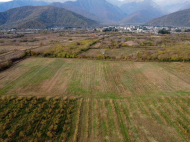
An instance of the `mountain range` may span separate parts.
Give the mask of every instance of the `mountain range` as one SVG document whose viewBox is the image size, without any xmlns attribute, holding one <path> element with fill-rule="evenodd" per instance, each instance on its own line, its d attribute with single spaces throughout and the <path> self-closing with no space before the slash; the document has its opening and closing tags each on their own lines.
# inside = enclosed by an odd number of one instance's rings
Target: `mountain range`
<svg viewBox="0 0 190 142">
<path fill-rule="evenodd" d="M 4 21 L 4 23 L 1 23 L 1 27 L 6 27 L 7 24 L 11 27 L 15 26 L 16 27 L 21 27 L 23 21 L 31 23 L 32 22 L 25 19 L 32 19 L 34 23 L 38 23 L 41 27 L 48 27 L 57 25 L 58 26 L 63 25 L 68 26 L 69 17 L 74 23 L 70 25 L 72 26 L 76 25 L 81 27 L 81 21 L 77 25 L 73 20 L 73 18 L 79 20 L 79 19 L 86 23 L 83 25 L 92 25 L 96 22 L 102 24 L 120 24 L 124 25 L 129 24 L 143 24 L 155 18 L 161 17 L 168 14 L 172 8 L 176 9 L 177 5 L 166 5 L 166 7 L 171 7 L 166 10 L 158 5 L 152 0 L 146 0 L 134 1 L 132 2 L 128 0 L 121 1 L 115 0 L 74 0 L 70 1 L 64 0 L 57 0 L 63 3 L 58 2 L 50 3 L 55 0 L 45 0 L 45 2 L 42 0 L 15 0 L 7 2 L 0 3 L 0 11 L 2 11 L 5 13 L 0 13 L 3 16 L 0 16 L 0 21 Z M 13 19 L 16 17 L 21 17 L 25 11 L 28 12 L 26 8 L 22 8 L 25 10 L 21 12 L 21 9 L 14 9 L 13 12 L 20 10 L 16 15 L 10 13 L 9 9 L 17 7 L 22 7 L 25 6 L 37 6 L 38 13 L 34 10 L 32 15 L 36 15 L 31 18 L 31 15 L 26 15 L 21 18 L 23 19 L 16 18 L 15 20 L 9 19 L 10 15 L 14 15 Z M 51 15 L 60 15 L 60 17 L 64 19 L 60 19 L 58 20 L 54 18 L 55 22 L 52 21 L 46 25 L 43 10 L 45 10 L 44 5 L 48 14 Z M 178 8 L 181 7 L 180 10 L 182 10 L 190 8 L 190 2 L 185 2 L 178 6 Z M 40 21 L 39 17 L 43 17 L 43 20 Z M 48 16 L 45 16 L 46 18 L 52 18 Z M 62 8 L 64 12 L 60 12 Z M 64 16 L 59 13 L 64 13 Z M 41 6 L 42 10 L 38 7 Z M 54 8 L 55 12 L 51 9 Z M 75 15 L 74 17 L 70 15 Z M 30 7 L 31 12 L 32 8 Z M 50 11 L 47 10 L 50 8 Z M 7 12 L 9 15 L 6 15 Z M 60 23 L 57 21 L 61 21 Z"/>
<path fill-rule="evenodd" d="M 122 24 L 131 23 L 143 23 L 147 22 L 153 18 L 155 18 L 159 16 L 163 16 L 166 12 L 158 6 L 151 0 L 145 0 L 142 2 L 138 2 L 128 3 L 127 0 L 123 2 L 120 2 L 116 0 L 79 0 L 75 1 L 67 1 L 63 3 L 51 3 L 50 5 L 56 6 L 57 7 L 61 7 L 76 13 L 82 15 L 87 18 L 97 21 L 104 24 L 113 24 L 124 23 Z M 7 2 L 0 4 L 0 7 L 1 11 L 5 11 L 12 8 L 29 5 L 34 6 L 39 6 L 48 5 L 51 0 L 47 2 L 31 0 L 12 0 L 14 1 Z M 112 3 L 115 1 L 115 4 Z"/>
<path fill-rule="evenodd" d="M 123 1 L 115 0 L 108 0 L 106 1 L 114 5 L 119 6 L 122 2 Z"/>
<path fill-rule="evenodd" d="M 116 6 L 111 4 L 105 0 L 78 0 L 73 2 L 69 1 L 68 1 L 63 4 L 71 5 L 77 7 L 78 7 L 87 11 L 97 16 L 101 19 L 101 22 L 106 23 L 114 22 L 119 21 L 126 17 L 126 15 Z"/>
<path fill-rule="evenodd" d="M 182 27 L 189 27 L 190 25 L 190 9 L 185 9 L 187 10 L 184 10 L 172 13 L 168 15 L 166 15 L 162 17 L 156 18 L 152 20 L 147 23 L 146 24 L 146 25 L 157 26 L 167 26 Z"/>
<path fill-rule="evenodd" d="M 69 3 L 64 3 L 57 2 L 50 4 L 53 6 L 64 8 L 71 11 L 81 15 L 87 18 L 97 21 L 101 21 L 101 19 L 97 16 L 89 12 L 84 9 L 77 7 Z"/>
<path fill-rule="evenodd" d="M 124 1 L 123 4 L 120 5 L 121 10 L 127 14 L 128 15 L 123 21 L 122 19 L 122 23 L 126 24 L 129 23 L 145 23 L 149 21 L 154 18 L 162 16 L 167 14 L 167 11 L 159 7 L 156 3 L 151 0 L 143 0 L 145 1 L 137 2 L 133 2 L 129 3 L 128 1 Z"/>
<path fill-rule="evenodd" d="M 163 8 L 168 10 L 169 13 L 178 12 L 176 11 L 184 10 L 184 6 L 185 7 L 190 4 L 190 2 L 186 1 L 187 2 L 181 2 L 173 4 L 167 4 L 163 6 Z"/>
<path fill-rule="evenodd" d="M 66 10 L 67 9 L 51 6 L 25 6 L 23 7 L 22 7 L 11 9 L 5 12 L 0 12 L 0 28 L 41 28 L 60 27 L 86 27 L 98 24 L 94 21 L 70 11 Z"/>
<path fill-rule="evenodd" d="M 124 0 L 120 6 L 119 6 L 121 10 L 127 14 L 128 15 L 129 15 L 136 12 L 143 10 L 152 11 L 158 12 L 161 14 L 159 15 L 167 14 L 167 11 L 162 8 L 156 4 L 156 3 L 151 0 L 145 0 L 137 2 L 128 2 L 128 0 L 125 1 Z"/>
</svg>

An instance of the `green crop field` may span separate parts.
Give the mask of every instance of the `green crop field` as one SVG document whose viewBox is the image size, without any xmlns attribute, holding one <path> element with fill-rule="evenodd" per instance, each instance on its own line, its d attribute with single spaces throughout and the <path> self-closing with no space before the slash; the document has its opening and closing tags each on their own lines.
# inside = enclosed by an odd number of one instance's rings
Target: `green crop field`
<svg viewBox="0 0 190 142">
<path fill-rule="evenodd" d="M 88 142 L 106 141 L 111 142 L 119 141 L 124 142 L 131 141 L 164 142 L 183 141 L 188 142 L 190 138 L 190 63 L 144 62 L 112 61 L 85 60 L 75 59 L 42 58 L 28 58 L 1 72 L 0 73 L 0 141 L 49 141 Z"/>
<path fill-rule="evenodd" d="M 37 96 L 66 96 L 103 99 L 118 99 L 132 97 L 149 97 L 172 96 L 184 96 L 190 94 L 190 75 L 189 73 L 190 63 L 182 63 L 178 64 L 174 63 L 139 62 L 126 62 L 128 61 L 118 62 L 85 60 L 73 59 L 40 58 L 28 58 L 5 71 L 0 73 L 0 95 L 19 95 L 30 96 L 28 95 Z M 181 65 L 182 70 L 186 66 L 186 70 L 178 71 Z"/>
<path fill-rule="evenodd" d="M 189 141 L 190 133 L 189 131 L 190 127 L 189 123 L 190 121 L 190 96 L 176 96 L 174 97 L 144 98 L 140 98 L 136 99 L 132 98 L 124 99 L 89 99 L 61 98 L 52 98 L 48 97 L 44 98 L 38 97 L 2 97 L 0 100 L 0 133 L 1 141 L 47 141 L 45 140 L 58 141 L 80 142 L 89 141 L 156 141 Z"/>
<path fill-rule="evenodd" d="M 1 103 L 0 116 L 1 117 L 0 132 L 1 141 L 5 140 L 6 141 L 43 141 L 52 139 L 53 140 L 57 139 L 62 140 L 66 140 L 70 134 L 70 128 L 71 118 L 72 112 L 74 108 L 75 100 L 69 100 L 66 98 L 62 99 L 62 100 L 54 98 L 55 99 L 45 98 L 47 99 L 36 97 L 27 97 L 23 98 L 21 97 L 17 98 L 11 97 L 6 98 L 1 98 L 0 103 Z"/>
</svg>

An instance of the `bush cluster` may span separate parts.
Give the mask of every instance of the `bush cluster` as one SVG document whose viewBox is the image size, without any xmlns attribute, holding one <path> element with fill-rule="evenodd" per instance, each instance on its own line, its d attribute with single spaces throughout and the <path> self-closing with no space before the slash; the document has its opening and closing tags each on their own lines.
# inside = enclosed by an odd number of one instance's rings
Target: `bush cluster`
<svg viewBox="0 0 190 142">
<path fill-rule="evenodd" d="M 163 29 L 158 31 L 159 34 L 170 34 L 170 31 L 165 29 L 164 27 Z"/>
<path fill-rule="evenodd" d="M 154 51 L 146 51 L 140 52 L 136 55 L 136 59 L 138 60 L 149 61 L 190 61 L 190 46 L 188 45 L 183 44 L 179 44 L 171 47 L 168 47 Z M 129 56 L 129 59 L 133 59 L 134 55 L 130 55 L 132 56 Z"/>
</svg>

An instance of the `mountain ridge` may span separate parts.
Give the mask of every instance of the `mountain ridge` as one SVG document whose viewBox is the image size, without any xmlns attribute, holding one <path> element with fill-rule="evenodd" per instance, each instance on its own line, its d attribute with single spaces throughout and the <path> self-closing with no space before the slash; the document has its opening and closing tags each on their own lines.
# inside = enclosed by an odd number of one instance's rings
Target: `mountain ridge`
<svg viewBox="0 0 190 142">
<path fill-rule="evenodd" d="M 62 27 L 80 27 L 91 26 L 96 24 L 98 23 L 94 21 L 86 18 L 81 15 L 75 13 L 67 10 L 63 8 L 60 8 L 52 6 L 25 6 L 23 7 L 15 8 L 7 11 L 5 12 L 0 12 L 0 28 L 47 28 L 59 26 Z"/>
<path fill-rule="evenodd" d="M 168 12 L 158 6 L 156 3 L 151 0 L 145 0 L 141 2 L 133 2 L 123 1 L 122 5 L 120 5 L 121 10 L 127 14 L 128 16 L 120 22 L 123 24 L 127 24 L 131 23 L 135 24 L 140 23 L 145 23 L 151 20 L 151 19 L 165 15 Z"/>
<path fill-rule="evenodd" d="M 156 18 L 146 23 L 146 25 L 157 26 L 168 26 L 183 27 L 189 27 L 190 25 L 190 9 L 185 9 L 187 10 L 184 10 L 172 13 L 158 18 Z"/>
<path fill-rule="evenodd" d="M 81 15 L 89 19 L 91 19 L 95 21 L 101 21 L 100 18 L 93 14 L 83 9 L 70 4 L 71 3 L 67 3 L 53 2 L 55 3 L 51 3 L 50 5 L 58 7 L 64 8 L 73 12 Z"/>
<path fill-rule="evenodd" d="M 156 10 L 163 14 L 167 14 L 168 12 L 164 9 L 157 5 L 154 1 L 150 0 L 145 0 L 138 2 L 129 2 L 126 0 L 125 2 L 124 0 L 120 6 L 121 10 L 127 14 L 128 14 L 128 15 L 141 10 L 152 10 L 156 11 Z"/>
<path fill-rule="evenodd" d="M 185 3 L 187 4 L 181 8 L 180 11 L 183 10 L 190 9 L 190 2 L 187 2 L 189 3 Z"/>
<path fill-rule="evenodd" d="M 102 22 L 106 22 L 106 23 L 119 21 L 123 19 L 126 15 L 119 9 L 120 8 L 111 4 L 105 0 L 78 0 L 73 2 L 69 1 L 68 1 L 63 4 L 69 4 L 74 6 L 77 7 L 81 8 L 99 17 L 100 18 Z"/>
<path fill-rule="evenodd" d="M 151 20 L 154 16 L 151 16 L 151 12 L 150 14 L 149 12 L 145 10 L 142 10 L 135 12 L 128 16 L 124 19 L 121 21 L 121 23 L 126 24 L 142 24 L 146 22 Z"/>
</svg>

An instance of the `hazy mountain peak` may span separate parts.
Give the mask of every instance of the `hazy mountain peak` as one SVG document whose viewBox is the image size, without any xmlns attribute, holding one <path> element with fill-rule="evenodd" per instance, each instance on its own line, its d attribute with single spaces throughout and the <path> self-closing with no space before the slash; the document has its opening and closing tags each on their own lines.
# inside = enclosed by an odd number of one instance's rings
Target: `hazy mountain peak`
<svg viewBox="0 0 190 142">
<path fill-rule="evenodd" d="M 178 10 L 181 10 L 190 9 L 190 2 L 185 2 L 184 6 L 183 7 Z"/>
<path fill-rule="evenodd" d="M 164 14 L 168 13 L 163 9 L 158 6 L 154 1 L 150 0 L 139 0 L 130 2 L 127 0 L 125 1 L 124 1 L 122 5 L 120 7 L 122 11 L 128 14 L 128 15 L 133 13 L 137 11 L 144 10 L 158 10 Z"/>
<path fill-rule="evenodd" d="M 172 13 L 168 15 L 166 15 L 162 17 L 156 18 L 147 23 L 147 25 L 158 26 L 169 26 L 184 27 L 189 27 L 190 23 L 189 17 L 190 13 L 190 9 L 185 9 L 187 10 L 184 10 Z"/>
<path fill-rule="evenodd" d="M 122 2 L 118 0 L 105 0 L 108 2 L 114 5 L 119 6 Z"/>
<path fill-rule="evenodd" d="M 128 23 L 132 24 L 139 23 L 144 23 L 150 21 L 151 19 L 165 15 L 167 12 L 167 11 L 163 9 L 154 2 L 155 1 L 149 0 L 140 0 L 138 1 L 133 1 L 129 3 L 129 1 L 128 0 L 126 4 L 124 0 L 124 2 L 120 7 L 122 11 L 129 15 L 122 21 L 122 22 L 126 24 Z"/>
<path fill-rule="evenodd" d="M 76 0 L 78 1 L 71 2 L 69 1 L 64 3 L 68 4 L 81 8 L 99 17 L 100 17 L 100 19 L 104 22 L 113 22 L 122 20 L 126 15 L 119 9 L 120 8 L 116 6 L 111 4 L 105 0 Z"/>
<path fill-rule="evenodd" d="M 87 11 L 86 10 L 79 7 L 75 7 L 77 6 L 73 5 L 72 1 L 70 4 L 70 2 L 64 3 L 57 2 L 50 4 L 57 7 L 59 7 L 64 8 L 71 11 L 81 15 L 85 17 L 96 21 L 100 21 L 100 18 L 93 14 Z"/>
</svg>

